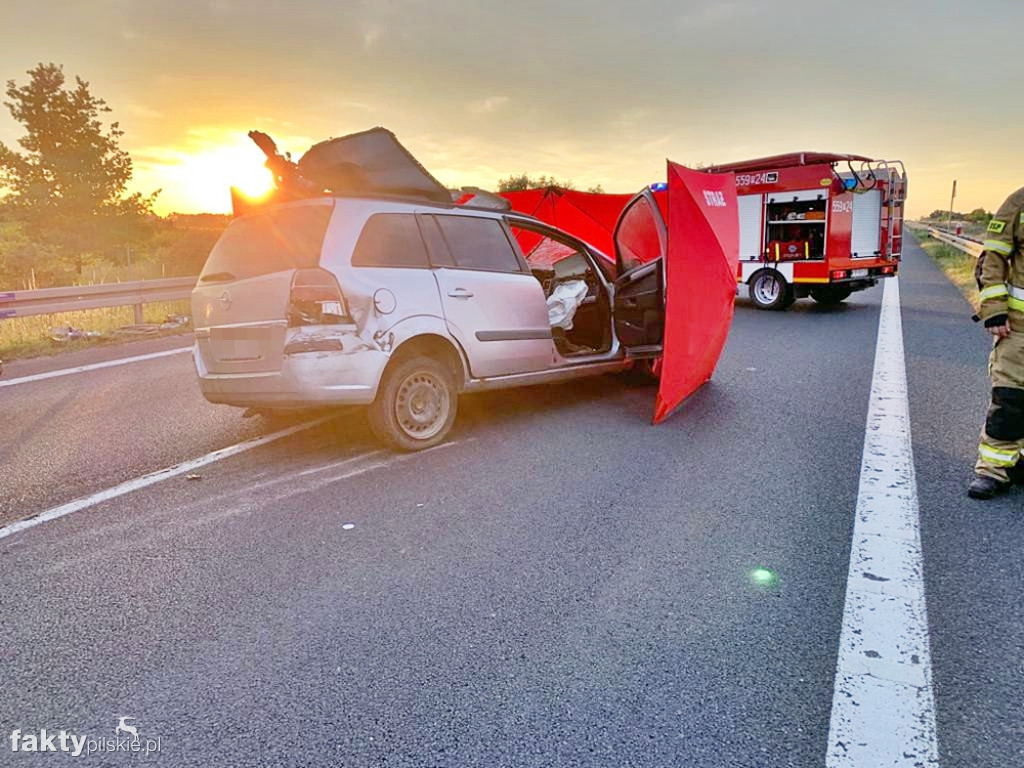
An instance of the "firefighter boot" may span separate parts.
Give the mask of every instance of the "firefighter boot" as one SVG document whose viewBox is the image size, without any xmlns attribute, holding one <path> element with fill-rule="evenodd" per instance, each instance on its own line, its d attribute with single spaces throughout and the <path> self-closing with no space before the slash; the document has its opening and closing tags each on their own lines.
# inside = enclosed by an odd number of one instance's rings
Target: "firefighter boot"
<svg viewBox="0 0 1024 768">
<path fill-rule="evenodd" d="M 1007 469 L 1007 477 L 1011 485 L 1020 485 L 1024 486 L 1024 460 L 1019 460 L 1015 465 Z"/>
<path fill-rule="evenodd" d="M 968 488 L 968 495 L 977 499 L 988 499 L 1006 490 L 1013 484 L 1021 484 L 1024 479 L 1024 467 L 1020 467 L 1024 438 L 1024 385 L 1024 334 L 1012 332 L 1009 338 L 997 342 L 990 357 L 990 374 L 995 385 L 991 391 L 991 400 L 985 424 L 979 437 L 978 456 L 975 466 L 975 475 Z"/>
<path fill-rule="evenodd" d="M 995 478 L 979 474 L 975 474 L 970 483 L 967 492 L 969 497 L 980 500 L 988 500 L 1005 491 L 1010 487 L 1011 483 L 1007 481 L 1001 481 Z"/>
</svg>

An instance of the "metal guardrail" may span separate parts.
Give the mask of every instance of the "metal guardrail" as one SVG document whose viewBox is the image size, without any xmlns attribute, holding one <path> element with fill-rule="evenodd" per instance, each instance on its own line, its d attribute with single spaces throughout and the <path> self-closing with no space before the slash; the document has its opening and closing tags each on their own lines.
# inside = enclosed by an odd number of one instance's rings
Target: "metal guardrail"
<svg viewBox="0 0 1024 768">
<path fill-rule="evenodd" d="M 934 227 L 929 227 L 928 230 L 929 235 L 938 240 L 948 244 L 967 254 L 977 257 L 981 255 L 983 248 L 982 242 L 974 239 L 949 233 Z"/>
<path fill-rule="evenodd" d="M 0 292 L 0 319 L 119 306 L 134 305 L 136 323 L 142 323 L 142 305 L 146 303 L 187 299 L 196 283 L 197 277 L 188 277 L 145 280 L 87 286 L 76 286 L 9 292 Z"/>
</svg>

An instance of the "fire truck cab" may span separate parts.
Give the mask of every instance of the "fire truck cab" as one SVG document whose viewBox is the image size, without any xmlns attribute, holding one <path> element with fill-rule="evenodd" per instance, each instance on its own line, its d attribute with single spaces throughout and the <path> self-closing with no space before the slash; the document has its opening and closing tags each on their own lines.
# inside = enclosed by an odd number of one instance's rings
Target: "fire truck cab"
<svg viewBox="0 0 1024 768">
<path fill-rule="evenodd" d="M 735 173 L 739 207 L 740 248 L 737 281 L 748 285 L 751 301 L 760 309 L 786 309 L 797 299 L 810 296 L 822 304 L 839 304 L 853 292 L 874 286 L 879 279 L 897 275 L 902 246 L 903 212 L 907 186 L 906 172 L 901 161 L 881 161 L 855 155 L 803 152 L 714 166 L 709 171 Z"/>
</svg>

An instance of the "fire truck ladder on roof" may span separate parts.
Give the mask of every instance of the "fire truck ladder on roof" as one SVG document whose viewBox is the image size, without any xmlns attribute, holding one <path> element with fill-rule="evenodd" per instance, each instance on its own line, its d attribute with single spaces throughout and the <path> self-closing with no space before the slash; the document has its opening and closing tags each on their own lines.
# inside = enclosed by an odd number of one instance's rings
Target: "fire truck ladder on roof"
<svg viewBox="0 0 1024 768">
<path fill-rule="evenodd" d="M 902 161 L 890 161 L 881 160 L 862 163 L 861 171 L 874 179 L 876 184 L 880 181 L 885 181 L 884 198 L 887 204 L 887 230 L 888 234 L 887 245 L 884 254 L 887 258 L 898 257 L 902 255 L 902 226 L 898 234 L 894 224 L 897 210 L 901 211 L 906 198 L 907 181 L 905 169 Z"/>
</svg>

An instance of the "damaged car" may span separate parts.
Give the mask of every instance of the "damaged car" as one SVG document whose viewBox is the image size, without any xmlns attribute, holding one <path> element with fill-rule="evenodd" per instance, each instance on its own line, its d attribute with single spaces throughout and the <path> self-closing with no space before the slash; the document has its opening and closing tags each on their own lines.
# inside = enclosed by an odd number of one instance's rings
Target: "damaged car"
<svg viewBox="0 0 1024 768">
<path fill-rule="evenodd" d="M 513 209 L 508 201 L 481 191 L 454 195 L 425 170 L 388 130 L 378 128 L 315 145 L 296 163 L 278 153 L 269 136 L 251 134 L 266 154 L 278 187 L 272 200 L 254 206 L 236 197 L 237 216 L 213 248 L 192 295 L 196 342 L 194 356 L 201 392 L 211 402 L 267 410 L 296 409 L 318 406 L 367 405 L 372 432 L 387 445 L 406 452 L 442 443 L 453 425 L 460 393 L 536 384 L 621 371 L 664 354 L 666 309 L 666 257 L 669 233 L 663 210 L 648 188 L 625 203 L 609 236 L 617 253 L 607 255 L 570 232 Z"/>
</svg>

